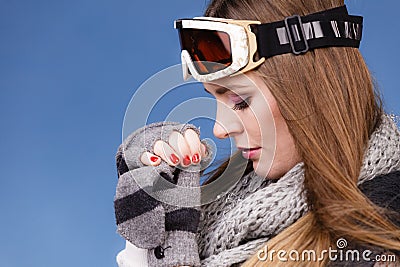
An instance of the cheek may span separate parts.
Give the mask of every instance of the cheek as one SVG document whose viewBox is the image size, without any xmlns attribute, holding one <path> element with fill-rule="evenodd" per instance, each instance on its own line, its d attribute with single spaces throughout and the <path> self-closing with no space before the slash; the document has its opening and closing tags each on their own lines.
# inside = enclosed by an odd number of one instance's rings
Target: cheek
<svg viewBox="0 0 400 267">
<path fill-rule="evenodd" d="M 283 144 L 290 143 L 292 138 L 285 120 L 276 104 L 275 106 L 271 106 L 272 111 L 274 119 L 276 131 L 277 141 L 277 146 L 281 148 Z"/>
<path fill-rule="evenodd" d="M 259 159 L 253 162 L 253 167 L 255 170 L 256 174 L 262 177 L 268 177 L 268 176 L 273 168 L 273 164 L 275 156 L 277 146 L 277 142 L 276 138 L 278 133 L 276 127 L 276 120 L 280 119 L 276 116 L 276 110 L 273 109 L 278 107 L 274 106 L 268 105 L 263 101 L 258 105 L 254 106 L 253 110 L 256 115 L 259 125 L 257 128 L 260 136 L 259 139 L 261 143 L 260 144 L 262 147 L 261 155 Z"/>
<path fill-rule="evenodd" d="M 239 116 L 244 128 L 245 132 L 251 137 L 259 136 L 261 134 L 260 131 L 260 126 L 256 115 L 250 110 L 246 111 L 239 115 Z"/>
<path fill-rule="evenodd" d="M 261 140 L 265 141 L 267 140 L 269 141 L 274 140 L 275 130 L 275 126 L 273 110 L 271 110 L 268 104 L 264 100 L 260 99 L 253 104 L 252 109 L 252 120 L 251 118 L 252 128 L 253 132 L 257 134 Z M 272 145 L 268 145 L 269 148 Z"/>
</svg>

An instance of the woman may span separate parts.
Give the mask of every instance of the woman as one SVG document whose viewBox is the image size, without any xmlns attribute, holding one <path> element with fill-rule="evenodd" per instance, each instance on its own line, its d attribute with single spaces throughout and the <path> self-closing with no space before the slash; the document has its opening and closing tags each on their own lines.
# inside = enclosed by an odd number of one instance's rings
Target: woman
<svg viewBox="0 0 400 267">
<path fill-rule="evenodd" d="M 232 173 L 225 162 L 206 183 L 212 183 L 224 175 L 243 177 L 225 196 L 201 207 L 196 243 L 177 251 L 193 255 L 197 250 L 199 255 L 183 257 L 173 263 L 163 259 L 177 255 L 173 245 L 167 247 L 165 242 L 160 246 L 149 246 L 146 251 L 149 266 L 199 265 L 208 266 L 269 266 L 289 265 L 322 266 L 328 265 L 373 266 L 377 256 L 392 255 L 400 250 L 400 133 L 393 121 L 384 113 L 374 91 L 372 78 L 357 48 L 361 37 L 362 22 L 359 17 L 348 16 L 342 0 L 283 1 L 261 0 L 214 0 L 209 5 L 204 16 L 235 20 L 229 22 L 219 19 L 178 20 L 175 26 L 180 30 L 183 64 L 190 69 L 186 72 L 204 83 L 205 89 L 217 99 L 218 104 L 214 134 L 220 138 L 233 137 L 240 151 L 229 159 L 234 166 L 245 165 L 244 175 Z M 160 143 L 141 159 L 144 165 L 157 166 L 164 162 L 170 166 L 198 164 L 202 157 L 208 158 L 209 147 L 203 146 L 195 134 L 186 134 L 188 129 L 178 130 L 182 133 Z M 348 251 L 370 251 L 368 256 L 356 260 L 327 254 L 328 249 Z M 244 34 L 250 55 L 243 56 L 237 49 L 241 40 L 234 34 Z M 131 231 L 119 231 L 124 237 L 141 236 L 130 227 Z M 303 251 L 315 251 L 316 259 L 301 257 Z M 125 145 L 117 158 L 119 163 L 127 159 Z M 244 30 L 229 29 L 217 23 L 240 25 Z M 130 168 L 119 165 L 119 175 L 125 174 Z M 119 255 L 120 263 L 129 254 L 127 249 Z M 240 20 L 260 21 L 260 25 L 254 22 L 249 25 Z M 238 58 L 246 57 L 247 61 L 242 64 Z M 153 258 L 161 255 L 159 265 Z M 168 156 L 176 153 L 176 161 Z M 196 151 L 201 156 L 193 160 Z M 249 160 L 243 163 L 242 156 Z"/>
</svg>

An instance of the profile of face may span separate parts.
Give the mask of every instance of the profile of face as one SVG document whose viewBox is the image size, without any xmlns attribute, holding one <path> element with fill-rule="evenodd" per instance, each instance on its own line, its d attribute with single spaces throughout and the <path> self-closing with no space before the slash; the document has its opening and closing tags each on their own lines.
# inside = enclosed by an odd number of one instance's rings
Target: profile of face
<svg viewBox="0 0 400 267">
<path fill-rule="evenodd" d="M 255 71 L 251 71 L 243 75 L 224 78 L 208 83 L 204 83 L 205 90 L 214 96 L 217 101 L 217 109 L 214 128 L 213 130 L 216 137 L 221 139 L 229 137 L 233 139 L 238 150 L 240 150 L 244 158 L 251 160 L 255 171 L 257 175 L 271 179 L 275 179 L 279 178 L 292 168 L 294 165 L 300 161 L 298 154 L 295 148 L 294 140 L 282 115 L 275 99 L 261 77 Z"/>
</svg>

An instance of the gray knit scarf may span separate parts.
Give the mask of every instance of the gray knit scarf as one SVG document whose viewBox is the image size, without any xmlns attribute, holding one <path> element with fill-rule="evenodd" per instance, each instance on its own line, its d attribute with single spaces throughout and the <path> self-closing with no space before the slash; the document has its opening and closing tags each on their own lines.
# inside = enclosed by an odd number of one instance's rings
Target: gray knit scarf
<svg viewBox="0 0 400 267">
<path fill-rule="evenodd" d="M 241 263 L 256 253 L 258 248 L 272 237 L 285 229 L 307 213 L 308 208 L 303 187 L 304 176 L 303 163 L 299 163 L 277 181 L 273 182 L 259 177 L 253 172 L 241 178 L 235 186 L 223 198 L 203 206 L 201 221 L 198 236 L 198 242 L 202 266 L 229 266 Z M 358 182 L 360 184 L 379 175 L 389 173 L 396 170 L 400 170 L 400 133 L 391 117 L 384 115 L 381 124 L 372 135 L 369 142 L 369 147 L 365 155 L 362 168 Z"/>
</svg>

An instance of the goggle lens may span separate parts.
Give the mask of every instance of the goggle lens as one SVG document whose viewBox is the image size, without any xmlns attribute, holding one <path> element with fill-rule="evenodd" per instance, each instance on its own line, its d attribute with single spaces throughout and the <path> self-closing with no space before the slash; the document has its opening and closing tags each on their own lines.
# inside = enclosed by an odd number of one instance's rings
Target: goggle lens
<svg viewBox="0 0 400 267">
<path fill-rule="evenodd" d="M 232 64 L 232 54 L 230 38 L 228 34 L 224 32 L 212 30 L 184 28 L 179 30 L 180 39 L 182 50 L 186 50 L 189 54 L 197 71 L 202 75 L 216 72 L 220 70 L 224 69 Z M 219 63 L 217 64 L 208 64 L 210 63 Z"/>
</svg>

